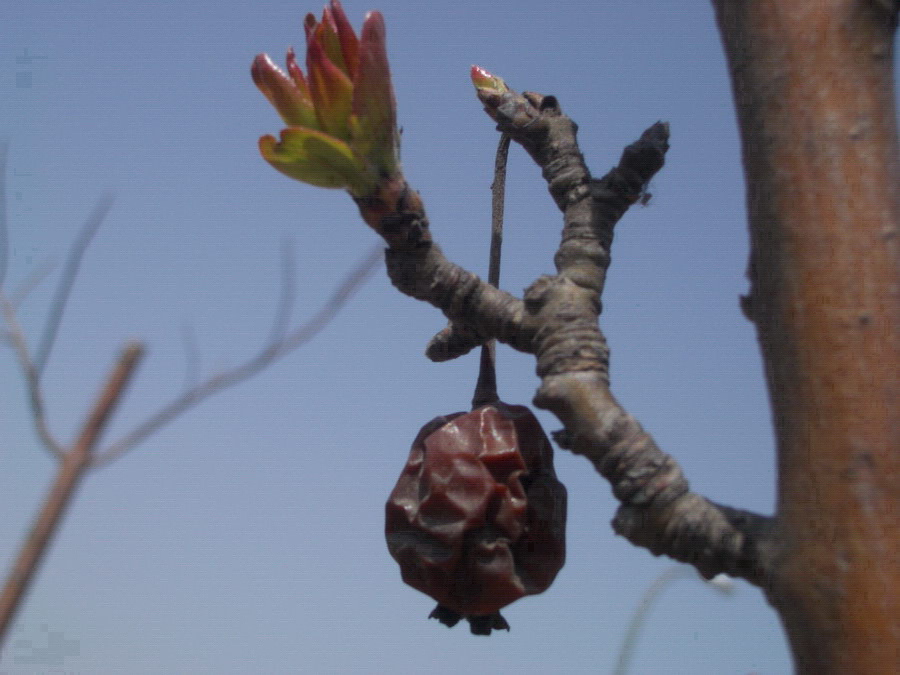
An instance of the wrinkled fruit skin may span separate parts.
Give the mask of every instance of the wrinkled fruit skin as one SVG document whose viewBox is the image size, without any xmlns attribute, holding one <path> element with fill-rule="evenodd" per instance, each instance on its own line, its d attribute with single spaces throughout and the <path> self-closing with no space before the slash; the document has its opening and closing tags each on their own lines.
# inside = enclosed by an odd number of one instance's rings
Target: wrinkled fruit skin
<svg viewBox="0 0 900 675">
<path fill-rule="evenodd" d="M 489 633 L 491 628 L 507 627 L 497 610 L 524 596 L 539 593 L 548 588 L 565 561 L 566 490 L 554 474 L 552 445 L 529 408 L 497 402 L 469 412 L 437 417 L 422 428 L 412 445 L 410 456 L 386 505 L 386 535 L 389 551 L 400 565 L 403 581 L 434 598 L 439 604 L 432 616 L 451 626 L 463 616 L 470 620 L 473 632 Z"/>
</svg>

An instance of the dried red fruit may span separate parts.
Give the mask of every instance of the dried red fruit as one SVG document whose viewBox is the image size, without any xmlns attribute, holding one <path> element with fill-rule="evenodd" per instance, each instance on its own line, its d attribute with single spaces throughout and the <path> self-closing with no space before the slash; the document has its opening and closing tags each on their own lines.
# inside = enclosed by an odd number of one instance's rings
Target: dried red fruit
<svg viewBox="0 0 900 675">
<path fill-rule="evenodd" d="M 553 465 L 553 448 L 530 409 L 497 402 L 468 412 L 437 417 L 422 428 L 413 443 L 409 458 L 386 505 L 386 538 L 391 555 L 399 562 L 404 582 L 434 598 L 439 603 L 432 616 L 451 626 L 463 617 L 469 619 L 473 633 L 489 634 L 492 628 L 509 628 L 497 610 L 526 595 L 539 593 L 548 588 L 563 565 L 565 553 L 566 488 L 557 480 Z"/>
</svg>

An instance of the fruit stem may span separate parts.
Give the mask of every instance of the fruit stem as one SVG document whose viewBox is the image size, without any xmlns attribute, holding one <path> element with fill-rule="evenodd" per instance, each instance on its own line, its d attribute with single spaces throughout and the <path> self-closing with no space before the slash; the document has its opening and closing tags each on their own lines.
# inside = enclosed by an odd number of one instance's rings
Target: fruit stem
<svg viewBox="0 0 900 675">
<path fill-rule="evenodd" d="M 496 151 L 494 180 L 491 187 L 492 195 L 491 240 L 490 245 L 488 283 L 498 288 L 499 283 L 503 227 L 506 169 L 510 138 L 508 134 L 502 134 Z M 482 345 L 479 372 L 472 403 L 474 409 L 498 401 L 495 360 L 495 340 L 489 340 Z"/>
</svg>

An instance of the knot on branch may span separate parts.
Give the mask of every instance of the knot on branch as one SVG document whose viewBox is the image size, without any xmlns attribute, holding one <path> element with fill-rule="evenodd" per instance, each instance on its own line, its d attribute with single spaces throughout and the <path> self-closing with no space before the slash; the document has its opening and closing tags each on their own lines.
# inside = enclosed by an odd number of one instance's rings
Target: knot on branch
<svg viewBox="0 0 900 675">
<path fill-rule="evenodd" d="M 657 122 L 646 130 L 639 139 L 624 149 L 618 165 L 600 179 L 591 181 L 590 191 L 596 207 L 600 210 L 600 222 L 615 222 L 627 208 L 638 201 L 645 192 L 646 187 L 651 179 L 664 165 L 665 155 L 668 149 L 669 127 L 666 122 Z"/>
<path fill-rule="evenodd" d="M 540 377 L 583 371 L 596 371 L 607 373 L 609 352 L 606 342 L 596 323 L 600 308 L 598 294 L 592 289 L 583 287 L 562 276 L 542 276 L 527 290 L 524 299 L 526 311 L 536 319 L 537 328 L 534 339 L 535 353 L 538 359 L 537 373 Z"/>
<path fill-rule="evenodd" d="M 689 485 L 677 463 L 668 455 L 662 452 L 634 418 L 620 408 L 606 431 L 606 450 L 595 459 L 597 470 L 610 481 L 615 496 L 625 505 L 663 507 L 679 498 L 689 490 Z"/>
<path fill-rule="evenodd" d="M 629 169 L 638 174 L 645 184 L 657 172 L 661 169 L 664 164 L 665 155 L 668 149 L 669 127 L 668 123 L 659 121 L 644 131 L 639 139 L 625 148 L 619 163 L 620 168 Z"/>
<path fill-rule="evenodd" d="M 470 325 L 457 322 L 451 322 L 429 341 L 425 351 L 426 357 L 435 362 L 441 362 L 454 359 L 466 354 L 474 348 L 483 344 L 485 340 Z"/>
<path fill-rule="evenodd" d="M 447 361 L 463 355 L 491 339 L 495 339 L 517 350 L 528 353 L 534 353 L 533 342 L 535 326 L 528 318 L 521 300 L 480 280 L 473 275 L 475 285 L 460 289 L 457 297 L 448 296 L 449 302 L 441 307 L 451 320 L 449 324 L 432 338 L 426 349 L 426 356 L 433 361 Z"/>
</svg>

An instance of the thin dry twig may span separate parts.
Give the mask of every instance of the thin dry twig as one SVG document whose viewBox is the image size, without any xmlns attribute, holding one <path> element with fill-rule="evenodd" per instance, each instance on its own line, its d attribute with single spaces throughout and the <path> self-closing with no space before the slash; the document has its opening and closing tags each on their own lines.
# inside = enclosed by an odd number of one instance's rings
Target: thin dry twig
<svg viewBox="0 0 900 675">
<path fill-rule="evenodd" d="M 505 186 L 507 159 L 511 139 L 508 134 L 502 134 L 498 143 L 495 161 L 495 173 L 492 185 L 492 209 L 488 283 L 495 287 L 499 287 L 503 231 L 503 221 L 505 201 Z M 496 377 L 496 340 L 490 340 L 481 345 L 479 373 L 472 402 L 473 409 L 499 401 Z"/>
<path fill-rule="evenodd" d="M 8 142 L 5 141 L 0 144 L 0 288 L 2 288 L 4 283 L 7 272 L 9 259 L 8 242 L 8 230 L 6 196 L 6 169 L 8 150 Z"/>
<path fill-rule="evenodd" d="M 25 375 L 33 419 L 41 441 L 57 460 L 57 476 L 0 592 L 0 646 L 3 641 L 64 513 L 70 504 L 76 488 L 88 469 L 110 462 L 173 419 L 216 392 L 245 380 L 317 335 L 373 273 L 383 252 L 379 244 L 348 274 L 323 307 L 308 322 L 288 333 L 294 299 L 295 273 L 291 246 L 287 241 L 282 247 L 281 291 L 269 339 L 257 355 L 234 368 L 192 386 L 199 368 L 199 358 L 189 332 L 185 332 L 188 356 L 186 391 L 104 452 L 98 454 L 94 450 L 121 395 L 143 352 L 141 343 L 132 343 L 126 347 L 101 394 L 96 400 L 77 440 L 71 447 L 65 447 L 54 438 L 48 428 L 40 383 L 40 370 L 47 363 L 83 255 L 111 205 L 111 199 L 102 199 L 81 230 L 68 255 L 64 271 L 57 288 L 36 358 L 32 357 L 23 331 L 16 315 L 16 304 L 0 289 L 0 308 L 6 324 L 4 335 L 12 345 Z M 24 290 L 16 295 L 21 298 L 33 284 Z M 0 191 L 0 210 L 4 206 Z"/>
<path fill-rule="evenodd" d="M 183 390 L 186 391 L 195 386 L 199 380 L 199 375 L 201 368 L 201 356 L 197 346 L 196 335 L 192 324 L 186 323 L 182 326 L 181 334 L 183 346 L 185 354 L 185 372 L 184 377 Z"/>
<path fill-rule="evenodd" d="M 56 440 L 50 431 L 48 426 L 40 383 L 40 375 L 30 354 L 25 336 L 19 323 L 12 302 L 0 290 L 0 303 L 7 328 L 7 337 L 11 343 L 17 355 L 19 363 L 25 375 L 33 421 L 38 435 L 45 448 L 58 459 L 62 458 L 65 452 L 62 445 Z"/>
<path fill-rule="evenodd" d="M 57 475 L 37 516 L 16 557 L 0 594 L 0 647 L 8 632 L 52 539 L 60 524 L 63 515 L 69 507 L 78 485 L 90 464 L 91 453 L 120 399 L 143 353 L 143 346 L 139 343 L 131 343 L 124 349 L 99 395 L 95 400 L 76 441 L 63 455 L 58 463 Z"/>
<path fill-rule="evenodd" d="M 693 568 L 687 565 L 680 564 L 667 567 L 646 589 L 632 617 L 620 648 L 613 675 L 626 675 L 636 648 L 639 635 L 649 615 L 650 610 L 662 593 L 673 581 L 683 578 L 702 580 Z M 721 581 L 717 579 L 704 581 L 707 585 L 725 595 L 733 593 L 733 581 Z M 728 576 L 721 576 L 727 580 Z"/>
<path fill-rule="evenodd" d="M 39 378 L 42 373 L 53 347 L 63 315 L 85 251 L 108 213 L 113 203 L 113 196 L 108 194 L 101 197 L 81 228 L 66 258 L 65 266 L 58 283 L 44 329 L 35 356 L 34 363 Z"/>
<path fill-rule="evenodd" d="M 10 304 L 14 310 L 18 310 L 19 305 L 25 300 L 30 293 L 48 277 L 52 274 L 56 266 L 56 262 L 48 258 L 38 263 L 36 267 L 30 271 L 26 277 L 7 297 Z M 10 342 L 13 340 L 7 328 L 0 331 L 0 338 Z"/>
<path fill-rule="evenodd" d="M 505 203 L 505 192 L 506 170 L 511 137 L 506 133 L 500 135 L 495 160 L 495 175 L 491 186 L 492 198 L 491 246 L 490 246 L 488 283 L 499 288 L 499 282 L 503 233 L 503 223 Z"/>
<path fill-rule="evenodd" d="M 27 275 L 25 279 L 9 294 L 9 298 L 14 308 L 17 308 L 27 297 L 32 291 L 53 273 L 57 264 L 53 259 L 47 258 L 38 263 Z"/>
<path fill-rule="evenodd" d="M 8 143 L 4 142 L 0 144 L 0 304 L 6 327 L 3 337 L 11 343 L 26 379 L 30 405 L 36 430 L 45 448 L 57 458 L 61 458 L 64 452 L 62 446 L 53 436 L 49 429 L 46 419 L 43 398 L 39 383 L 40 375 L 31 358 L 26 339 L 15 313 L 16 300 L 7 296 L 3 290 L 9 262 L 6 192 L 6 164 L 8 152 Z M 29 284 L 14 295 L 14 298 L 24 297 L 33 285 Z M 36 278 L 34 283 L 40 280 Z"/>
<path fill-rule="evenodd" d="M 269 338 L 269 343 L 275 343 L 281 341 L 287 333 L 295 300 L 296 278 L 296 268 L 293 241 L 289 236 L 282 240 L 281 251 L 281 281 L 279 298 Z"/>
<path fill-rule="evenodd" d="M 120 439 L 93 456 L 92 465 L 97 466 L 107 464 L 133 448 L 173 419 L 212 395 L 228 387 L 247 379 L 316 336 L 334 317 L 365 281 L 371 277 L 382 257 L 383 246 L 378 244 L 352 269 L 322 308 L 305 323 L 279 339 L 267 343 L 255 356 L 236 366 L 209 378 L 172 400 Z M 278 312 L 283 314 L 290 311 L 290 303 L 280 302 Z M 276 328 L 284 323 L 284 319 L 277 316 L 273 324 Z M 285 274 L 285 278 L 289 279 L 291 275 Z M 281 298 L 288 297 L 284 292 Z"/>
</svg>

